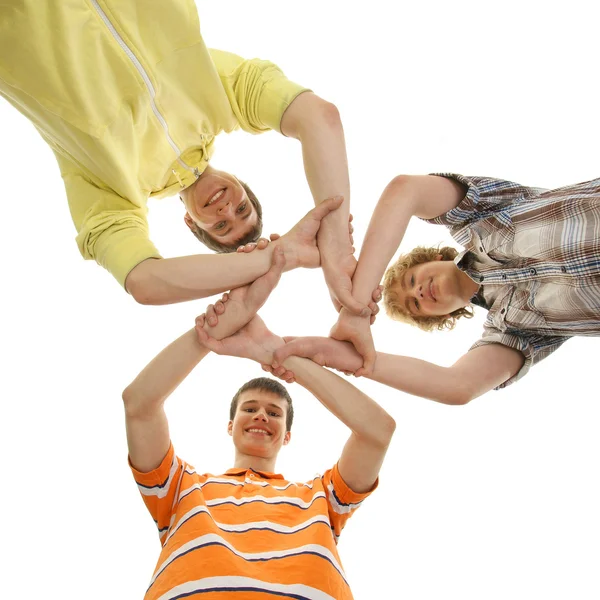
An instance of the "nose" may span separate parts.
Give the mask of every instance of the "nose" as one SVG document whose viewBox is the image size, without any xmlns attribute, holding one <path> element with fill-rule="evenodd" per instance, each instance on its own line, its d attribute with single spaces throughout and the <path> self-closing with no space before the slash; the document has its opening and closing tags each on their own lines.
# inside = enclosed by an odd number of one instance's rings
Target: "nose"
<svg viewBox="0 0 600 600">
<path fill-rule="evenodd" d="M 417 296 L 422 299 L 423 299 L 424 295 L 423 291 L 423 287 L 422 284 L 420 284 L 417 289 Z"/>
<path fill-rule="evenodd" d="M 253 415 L 253 420 L 256 421 L 262 421 L 266 423 L 268 420 L 266 413 L 263 409 L 261 409 Z"/>
<path fill-rule="evenodd" d="M 232 209 L 232 206 L 230 201 L 226 201 L 217 210 L 217 214 L 220 216 L 226 216 L 230 214 Z"/>
</svg>

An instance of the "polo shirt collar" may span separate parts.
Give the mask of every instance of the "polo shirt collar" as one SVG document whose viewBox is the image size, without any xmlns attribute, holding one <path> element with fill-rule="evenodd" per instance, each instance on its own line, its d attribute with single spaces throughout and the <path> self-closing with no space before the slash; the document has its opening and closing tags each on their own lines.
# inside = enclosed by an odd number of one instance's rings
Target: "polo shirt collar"
<svg viewBox="0 0 600 600">
<path fill-rule="evenodd" d="M 239 476 L 251 472 L 265 479 L 284 479 L 283 475 L 270 472 L 261 471 L 250 468 L 237 468 L 239 469 L 233 468 L 226 471 L 225 475 L 235 476 Z"/>
</svg>

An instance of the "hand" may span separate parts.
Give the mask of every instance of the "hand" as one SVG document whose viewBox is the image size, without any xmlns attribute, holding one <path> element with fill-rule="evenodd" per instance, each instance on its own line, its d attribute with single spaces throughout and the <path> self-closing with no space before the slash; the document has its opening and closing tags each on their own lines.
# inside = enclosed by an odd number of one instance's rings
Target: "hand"
<svg viewBox="0 0 600 600">
<path fill-rule="evenodd" d="M 316 237 L 323 219 L 342 204 L 342 197 L 328 199 L 323 202 L 307 213 L 288 233 L 276 240 L 276 244 L 281 245 L 284 250 L 288 269 L 299 267 L 310 268 L 318 268 L 322 262 L 317 244 Z"/>
<path fill-rule="evenodd" d="M 250 284 L 233 289 L 231 292 L 224 294 L 222 298 L 213 305 L 211 304 L 207 307 L 205 315 L 200 315 L 196 320 L 196 327 L 203 328 L 206 322 L 210 328 L 218 325 L 219 317 L 227 311 L 227 325 L 230 332 L 236 331 L 250 321 L 257 312 L 264 304 L 272 291 L 279 281 L 285 265 L 285 259 L 282 248 L 274 248 L 270 270 Z"/>
<path fill-rule="evenodd" d="M 376 356 L 373 340 L 370 327 L 370 317 L 365 317 L 354 315 L 344 308 L 342 308 L 337 322 L 333 327 L 330 333 L 330 337 L 337 340 L 351 342 L 364 360 L 363 366 L 355 372 L 355 376 L 367 375 L 371 375 L 373 370 Z"/>
<path fill-rule="evenodd" d="M 372 293 L 372 301 L 368 305 L 369 310 L 371 314 L 370 319 L 370 325 L 374 324 L 376 317 L 380 310 L 378 304 L 382 298 L 383 285 L 379 285 Z M 332 297 L 335 309 L 339 313 L 343 307 L 343 306 Z"/>
<path fill-rule="evenodd" d="M 344 372 L 346 374 L 351 374 L 357 371 L 362 367 L 363 359 L 351 343 L 323 337 L 284 337 L 285 345 L 280 347 L 274 352 L 272 365 L 263 365 L 263 369 L 268 371 L 275 375 L 288 381 L 291 375 L 293 381 L 294 374 L 283 367 L 283 362 L 290 356 L 298 356 L 310 359 L 317 364 Z"/>
<path fill-rule="evenodd" d="M 256 249 L 261 250 L 267 248 L 270 241 L 274 241 L 280 238 L 279 234 L 271 234 L 269 239 L 265 238 L 261 238 L 256 242 L 252 242 L 245 245 L 239 246 L 236 250 L 237 253 L 249 253 Z"/>
<path fill-rule="evenodd" d="M 246 358 L 261 363 L 271 363 L 273 352 L 285 342 L 269 330 L 259 316 L 255 315 L 249 323 L 232 335 L 222 340 L 218 340 L 212 337 L 202 328 L 196 329 L 200 343 L 215 354 Z"/>
</svg>

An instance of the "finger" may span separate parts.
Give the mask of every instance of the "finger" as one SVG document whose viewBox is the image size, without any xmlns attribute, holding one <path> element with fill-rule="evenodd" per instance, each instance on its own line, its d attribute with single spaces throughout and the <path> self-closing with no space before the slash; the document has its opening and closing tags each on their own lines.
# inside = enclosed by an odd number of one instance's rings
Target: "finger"
<svg viewBox="0 0 600 600">
<path fill-rule="evenodd" d="M 270 365 L 266 364 L 261 364 L 262 369 L 267 372 L 272 373 L 273 371 L 272 367 Z"/>
<path fill-rule="evenodd" d="M 370 315 L 370 312 L 368 308 L 354 298 L 349 290 L 342 289 L 340 290 L 335 290 L 337 298 L 341 305 L 354 314 L 366 317 Z"/>
<path fill-rule="evenodd" d="M 214 326 L 218 323 L 218 319 L 213 304 L 209 304 L 207 308 L 206 309 L 206 322 L 207 320 L 209 326 L 213 327 Z"/>
<path fill-rule="evenodd" d="M 373 291 L 372 296 L 372 300 L 376 303 L 377 303 L 381 300 L 382 296 L 383 287 L 384 286 L 380 285 Z"/>
<path fill-rule="evenodd" d="M 266 248 L 269 243 L 269 240 L 265 238 L 260 238 L 258 241 L 256 248 L 260 250 Z"/>
<path fill-rule="evenodd" d="M 222 295 L 221 301 L 224 305 L 229 299 L 229 293 L 227 292 Z"/>
<path fill-rule="evenodd" d="M 349 214 L 349 223 L 352 222 L 353 219 L 353 215 L 351 214 Z"/>
<path fill-rule="evenodd" d="M 196 327 L 204 327 L 205 321 L 205 314 L 203 314 L 196 317 L 195 322 Z"/>
<path fill-rule="evenodd" d="M 353 234 L 354 230 L 354 228 L 352 224 L 349 224 L 349 233 L 352 234 Z"/>
<path fill-rule="evenodd" d="M 253 251 L 257 246 L 257 244 L 253 242 L 249 243 L 244 246 L 244 253 L 249 253 Z"/>
<path fill-rule="evenodd" d="M 275 241 L 279 239 L 281 237 L 280 234 L 275 233 L 271 233 L 273 234 L 270 234 L 270 239 L 271 241 Z"/>
<path fill-rule="evenodd" d="M 215 303 L 214 308 L 216 314 L 218 315 L 222 315 L 225 311 L 225 307 L 222 301 L 220 300 Z"/>
<path fill-rule="evenodd" d="M 243 253 L 244 251 L 244 246 L 242 245 L 240 246 L 236 249 L 237 254 L 238 253 Z"/>
<path fill-rule="evenodd" d="M 371 310 L 372 316 L 375 315 L 377 315 L 380 309 L 378 304 L 375 302 L 370 302 L 368 305 L 369 309 Z"/>
<path fill-rule="evenodd" d="M 286 370 L 286 368 L 282 366 L 280 366 L 278 367 L 273 369 L 272 373 L 277 377 L 280 378 L 285 374 Z"/>
</svg>

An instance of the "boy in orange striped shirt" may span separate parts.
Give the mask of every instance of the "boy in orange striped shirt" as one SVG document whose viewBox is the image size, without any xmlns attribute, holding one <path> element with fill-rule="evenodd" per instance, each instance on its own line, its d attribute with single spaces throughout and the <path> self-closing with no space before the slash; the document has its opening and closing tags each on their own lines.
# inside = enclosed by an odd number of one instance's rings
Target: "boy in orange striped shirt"
<svg viewBox="0 0 600 600">
<path fill-rule="evenodd" d="M 159 529 L 162 551 L 145 600 L 172 600 L 192 597 L 260 600 L 274 597 L 314 600 L 348 599 L 352 597 L 335 545 L 347 519 L 377 485 L 378 474 L 396 424 L 381 407 L 349 383 L 306 358 L 290 357 L 286 363 L 294 378 L 352 430 L 337 465 L 306 483 L 290 482 L 274 472 L 279 448 L 289 442 L 293 414 L 292 401 L 282 384 L 263 378 L 253 380 L 241 387 L 231 403 L 229 430 L 235 446 L 235 466 L 222 475 L 201 474 L 174 454 L 163 405 L 167 397 L 209 352 L 244 357 L 269 365 L 273 351 L 285 342 L 270 332 L 256 313 L 280 278 L 284 261 L 282 253 L 276 250 L 270 271 L 251 285 L 232 291 L 227 301 L 227 311 L 219 304 L 219 326 L 210 328 L 212 338 L 204 331 L 204 319 L 160 353 L 123 392 L 131 467 L 142 496 Z"/>
</svg>

